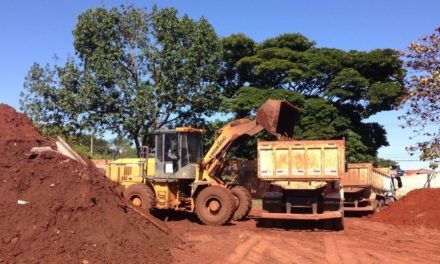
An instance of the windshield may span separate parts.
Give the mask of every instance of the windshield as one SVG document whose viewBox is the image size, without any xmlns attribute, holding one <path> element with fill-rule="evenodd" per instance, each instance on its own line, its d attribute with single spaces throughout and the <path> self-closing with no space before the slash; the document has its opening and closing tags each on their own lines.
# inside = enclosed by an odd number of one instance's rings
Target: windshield
<svg viewBox="0 0 440 264">
<path fill-rule="evenodd" d="M 187 134 L 188 152 L 189 162 L 191 163 L 195 163 L 199 162 L 202 158 L 203 149 L 202 148 L 202 136 L 199 134 Z"/>
</svg>

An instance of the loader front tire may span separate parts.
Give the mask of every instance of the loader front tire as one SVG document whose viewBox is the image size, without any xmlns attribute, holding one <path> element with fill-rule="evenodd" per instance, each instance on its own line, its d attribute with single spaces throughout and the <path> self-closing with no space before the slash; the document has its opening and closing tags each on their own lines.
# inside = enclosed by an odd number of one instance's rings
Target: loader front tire
<svg viewBox="0 0 440 264">
<path fill-rule="evenodd" d="M 209 186 L 202 190 L 198 195 L 195 202 L 195 210 L 197 215 L 201 222 L 207 225 L 215 226 L 222 225 L 229 222 L 233 215 L 235 208 L 235 199 L 231 191 L 223 187 L 219 186 Z"/>
<path fill-rule="evenodd" d="M 131 185 L 125 189 L 123 193 L 123 197 L 126 203 L 138 207 L 144 212 L 151 212 L 155 207 L 155 203 L 156 201 L 154 192 L 148 185 L 142 184 L 133 184 L 135 185 Z"/>
<path fill-rule="evenodd" d="M 235 186 L 230 189 L 233 195 L 235 196 L 236 206 L 237 209 L 235 211 L 232 219 L 236 221 L 241 220 L 242 220 L 248 216 L 250 211 L 252 207 L 252 197 L 250 193 L 247 189 L 242 186 Z"/>
</svg>

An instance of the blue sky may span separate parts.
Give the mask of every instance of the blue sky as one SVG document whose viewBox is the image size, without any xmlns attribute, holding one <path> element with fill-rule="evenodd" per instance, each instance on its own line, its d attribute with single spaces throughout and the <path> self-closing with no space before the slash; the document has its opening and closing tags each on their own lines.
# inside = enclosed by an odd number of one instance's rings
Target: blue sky
<svg viewBox="0 0 440 264">
<path fill-rule="evenodd" d="M 82 0 L 58 1 L 54 0 L 24 1 L 3 1 L 0 10 L 0 101 L 18 108 L 18 102 L 25 76 L 33 62 L 45 63 L 53 61 L 54 53 L 61 58 L 74 54 L 72 47 L 73 38 L 71 33 L 78 15 L 87 9 L 103 5 L 107 7 L 123 4 L 132 4 L 136 6 L 150 8 L 154 3 L 161 7 L 168 6 L 176 7 L 181 14 L 187 13 L 192 18 L 206 17 L 220 36 L 227 36 L 233 33 L 243 32 L 258 42 L 287 32 L 299 32 L 316 41 L 318 46 L 344 49 L 369 50 L 377 48 L 392 48 L 401 50 L 422 35 L 431 33 L 440 23 L 440 1 L 430 0 L 386 0 L 374 0 L 364 1 L 342 0 L 326 1 L 322 0 L 308 1 L 301 0 L 245 1 L 189 1 L 178 0 L 170 1 L 124 1 Z M 414 160 L 405 152 L 405 146 L 411 145 L 409 130 L 399 129 L 398 113 L 394 112 L 380 113 L 368 120 L 382 123 L 387 130 L 390 147 L 380 148 L 380 157 L 401 160 Z M 403 168 L 416 168 L 427 165 L 419 162 L 409 161 L 400 161 Z"/>
</svg>

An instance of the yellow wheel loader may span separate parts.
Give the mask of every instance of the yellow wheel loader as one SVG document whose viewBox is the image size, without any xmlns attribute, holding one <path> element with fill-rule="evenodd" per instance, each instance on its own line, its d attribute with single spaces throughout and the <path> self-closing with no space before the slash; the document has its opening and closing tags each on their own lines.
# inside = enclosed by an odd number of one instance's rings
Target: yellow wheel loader
<svg viewBox="0 0 440 264">
<path fill-rule="evenodd" d="M 195 212 L 202 223 L 209 225 L 222 225 L 232 220 L 239 220 L 245 218 L 251 210 L 251 195 L 244 187 L 225 182 L 222 175 L 225 164 L 226 155 L 245 137 L 255 135 L 264 129 L 280 138 L 288 138 L 292 136 L 294 126 L 298 116 L 298 109 L 286 101 L 276 100 L 268 100 L 257 110 L 256 120 L 240 119 L 232 121 L 219 130 L 215 141 L 207 153 L 203 156 L 202 143 L 202 138 L 204 130 L 187 127 L 180 127 L 173 129 L 161 129 L 154 132 L 155 138 L 155 146 L 154 151 L 145 151 L 145 158 L 114 161 L 108 168 L 107 176 L 125 186 L 123 196 L 129 202 L 145 211 L 156 209 L 168 209 Z"/>
</svg>

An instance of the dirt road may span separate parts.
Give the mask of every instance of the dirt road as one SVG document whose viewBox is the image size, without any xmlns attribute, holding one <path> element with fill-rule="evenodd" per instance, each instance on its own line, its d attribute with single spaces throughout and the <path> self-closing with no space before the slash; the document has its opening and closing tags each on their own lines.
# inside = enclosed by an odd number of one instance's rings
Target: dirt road
<svg viewBox="0 0 440 264">
<path fill-rule="evenodd" d="M 253 219 L 243 222 L 236 222 L 229 226 L 217 227 L 202 226 L 192 220 L 183 217 L 179 219 L 171 219 L 167 222 L 168 226 L 182 237 L 186 242 L 171 252 L 175 263 L 299 263 L 378 263 L 382 262 L 391 263 L 440 263 L 440 230 L 432 229 L 394 226 L 370 221 L 360 218 L 346 218 L 344 231 L 336 232 L 319 229 L 315 223 L 306 222 L 298 223 L 290 223 L 275 227 L 257 227 L 258 223 Z M 300 228 L 294 228 L 299 224 Z"/>
</svg>

